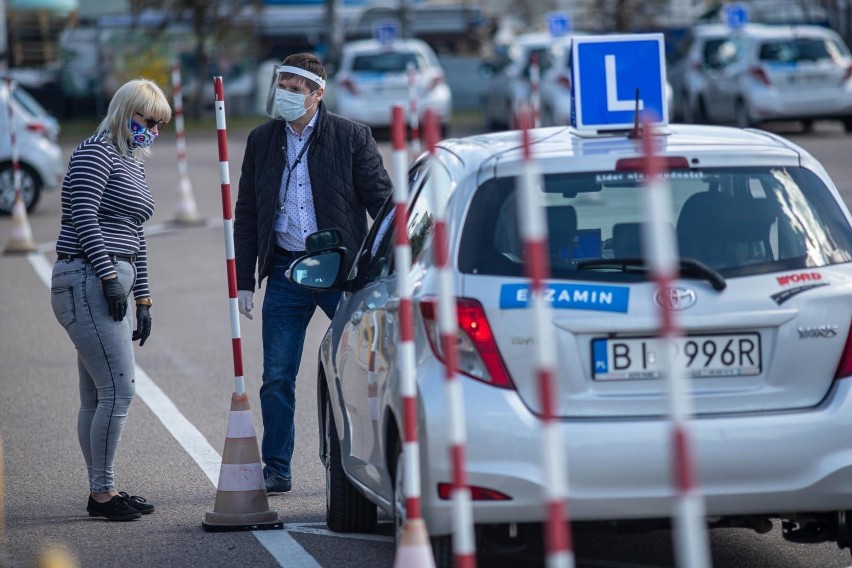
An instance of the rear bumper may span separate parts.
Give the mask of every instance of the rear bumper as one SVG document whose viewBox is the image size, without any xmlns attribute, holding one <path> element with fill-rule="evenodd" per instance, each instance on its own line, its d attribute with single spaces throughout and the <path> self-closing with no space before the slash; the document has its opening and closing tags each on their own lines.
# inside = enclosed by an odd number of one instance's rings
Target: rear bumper
<svg viewBox="0 0 852 568">
<path fill-rule="evenodd" d="M 691 422 L 690 429 L 697 476 L 708 516 L 834 511 L 852 507 L 852 379 L 838 382 L 824 404 L 807 411 L 707 418 Z M 670 427 L 666 420 L 582 420 L 561 422 L 569 482 L 569 516 L 574 521 L 663 518 L 672 516 L 674 500 L 670 479 L 669 452 Z M 513 498 L 508 501 L 474 502 L 475 523 L 540 522 L 545 520 L 541 469 L 540 424 L 513 392 L 499 390 L 462 378 L 467 412 L 467 472 L 469 484 L 495 489 Z M 424 471 L 422 489 L 424 513 L 431 534 L 448 534 L 452 531 L 451 503 L 437 498 L 436 484 L 452 480 L 445 435 L 447 423 L 443 391 L 435 386 L 423 390 L 422 460 L 430 466 Z"/>
<path fill-rule="evenodd" d="M 837 118 L 852 117 L 852 91 L 846 89 L 816 90 L 812 92 L 804 93 L 780 93 L 776 91 L 767 90 L 758 97 L 753 98 L 751 102 L 751 114 L 755 119 L 764 120 L 777 120 L 811 118 Z"/>
<path fill-rule="evenodd" d="M 393 106 L 398 105 L 405 109 L 407 116 L 410 102 L 407 98 L 401 99 L 366 99 L 362 97 L 354 97 L 337 93 L 338 98 L 336 104 L 336 112 L 346 118 L 373 127 L 387 127 L 391 125 L 392 110 Z M 439 88 L 433 96 L 419 100 L 418 103 L 421 120 L 425 109 L 430 108 L 434 110 L 442 124 L 448 123 L 452 114 L 452 108 L 451 99 L 448 92 L 444 92 Z"/>
</svg>

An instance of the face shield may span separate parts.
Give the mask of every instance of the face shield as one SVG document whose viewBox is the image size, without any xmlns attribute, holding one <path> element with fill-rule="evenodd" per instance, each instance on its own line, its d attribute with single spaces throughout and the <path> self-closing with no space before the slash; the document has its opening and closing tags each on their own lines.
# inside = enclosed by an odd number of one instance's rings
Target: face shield
<svg viewBox="0 0 852 568">
<path fill-rule="evenodd" d="M 272 70 L 266 102 L 266 111 L 267 115 L 274 119 L 278 119 L 282 118 L 276 106 L 276 93 L 281 73 L 295 74 L 315 82 L 320 88 L 324 89 L 326 85 L 326 80 L 310 71 L 296 67 L 284 65 L 275 65 Z"/>
</svg>

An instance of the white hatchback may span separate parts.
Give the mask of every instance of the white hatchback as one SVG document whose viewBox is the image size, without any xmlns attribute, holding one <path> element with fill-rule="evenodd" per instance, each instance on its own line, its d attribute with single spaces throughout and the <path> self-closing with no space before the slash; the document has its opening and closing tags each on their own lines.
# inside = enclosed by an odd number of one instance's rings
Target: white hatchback
<svg viewBox="0 0 852 568">
<path fill-rule="evenodd" d="M 794 542 L 835 541 L 844 549 L 852 542 L 852 217 L 822 165 L 804 149 L 772 133 L 699 125 L 671 125 L 658 132 L 657 145 L 667 165 L 681 272 L 671 288 L 660 294 L 643 257 L 642 146 L 626 132 L 592 135 L 565 126 L 531 130 L 532 152 L 544 176 L 540 189 L 545 204 L 552 275 L 546 286 L 553 310 L 549 332 L 556 344 L 558 395 L 555 407 L 567 458 L 571 522 L 605 521 L 608 527 L 652 530 L 667 526 L 675 494 L 671 481 L 667 387 L 655 352 L 661 302 L 676 310 L 683 333 L 676 361 L 686 374 L 695 415 L 690 424 L 694 458 L 710 528 L 743 527 L 766 533 L 781 518 L 784 538 Z M 451 281 L 458 301 L 458 380 L 463 388 L 467 436 L 467 479 L 474 495 L 473 514 L 480 543 L 502 541 L 511 548 L 534 542 L 546 516 L 540 446 L 542 408 L 536 381 L 536 331 L 527 305 L 524 248 L 519 235 L 517 185 L 525 163 L 519 132 L 509 131 L 440 142 L 431 171 L 423 157 L 409 168 L 408 236 L 412 245 L 413 265 L 396 267 L 393 254 L 395 209 L 390 201 L 376 219 L 349 273 L 341 272 L 342 249 L 314 252 L 291 267 L 300 284 L 346 290 L 319 350 L 318 395 L 321 457 L 327 467 L 327 525 L 337 531 L 372 531 L 378 505 L 401 526 L 404 509 L 402 417 L 399 370 L 399 295 L 396 276 L 403 269 L 413 278 L 423 514 L 440 568 L 451 563 L 452 504 L 447 402 L 435 302 L 440 275 L 431 257 L 435 210 L 446 203 Z M 436 201 L 424 182 L 430 177 L 440 192 Z"/>
<path fill-rule="evenodd" d="M 56 140 L 59 130 L 58 122 L 51 116 L 21 87 L 15 86 L 13 90 L 12 105 L 12 118 L 15 128 L 20 174 L 22 198 L 28 211 L 32 211 L 40 199 L 42 191 L 55 189 L 60 186 L 65 168 L 60 147 Z M 0 89 L 0 215 L 7 215 L 11 213 L 16 194 L 14 182 L 9 117 L 9 100 L 8 91 L 3 85 Z"/>
<path fill-rule="evenodd" d="M 446 81 L 445 74 L 433 50 L 420 39 L 398 39 L 386 44 L 373 39 L 348 42 L 343 47 L 340 66 L 329 82 L 325 99 L 331 111 L 351 120 L 373 127 L 390 127 L 393 106 L 399 105 L 408 110 L 410 97 L 408 69 L 412 67 L 414 71 L 414 88 L 420 119 L 426 108 L 434 109 L 445 132 L 452 115 L 452 93 Z"/>
</svg>

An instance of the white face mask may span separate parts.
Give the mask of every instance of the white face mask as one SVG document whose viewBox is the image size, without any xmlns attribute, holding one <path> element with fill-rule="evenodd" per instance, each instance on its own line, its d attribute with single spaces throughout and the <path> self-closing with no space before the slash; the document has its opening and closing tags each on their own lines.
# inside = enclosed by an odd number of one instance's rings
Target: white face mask
<svg viewBox="0 0 852 568">
<path fill-rule="evenodd" d="M 286 121 L 294 121 L 305 115 L 308 109 L 305 106 L 306 95 L 298 93 L 294 93 L 277 87 L 275 97 L 276 107 L 282 118 Z"/>
</svg>

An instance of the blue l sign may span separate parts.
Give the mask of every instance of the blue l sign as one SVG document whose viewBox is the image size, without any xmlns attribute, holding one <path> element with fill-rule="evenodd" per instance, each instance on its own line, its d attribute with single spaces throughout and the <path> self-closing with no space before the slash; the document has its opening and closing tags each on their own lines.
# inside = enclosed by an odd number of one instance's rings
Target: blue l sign
<svg viewBox="0 0 852 568">
<path fill-rule="evenodd" d="M 662 34 L 631 34 L 606 36 L 575 36 L 572 48 L 573 70 L 573 80 L 574 126 L 581 129 L 624 129 L 633 127 L 637 108 L 640 114 L 647 113 L 655 123 L 668 124 L 668 107 L 666 100 L 664 42 Z"/>
<path fill-rule="evenodd" d="M 726 6 L 725 7 L 725 18 L 728 26 L 733 29 L 740 29 L 748 23 L 748 7 L 742 4 L 731 4 Z"/>
<path fill-rule="evenodd" d="M 395 21 L 376 21 L 373 26 L 373 38 L 383 44 L 391 44 L 397 38 L 397 26 Z"/>
<path fill-rule="evenodd" d="M 552 12 L 547 15 L 548 31 L 552 37 L 563 37 L 569 33 L 571 28 L 569 16 L 562 12 Z"/>
</svg>

